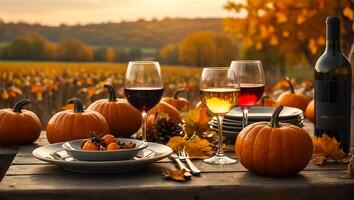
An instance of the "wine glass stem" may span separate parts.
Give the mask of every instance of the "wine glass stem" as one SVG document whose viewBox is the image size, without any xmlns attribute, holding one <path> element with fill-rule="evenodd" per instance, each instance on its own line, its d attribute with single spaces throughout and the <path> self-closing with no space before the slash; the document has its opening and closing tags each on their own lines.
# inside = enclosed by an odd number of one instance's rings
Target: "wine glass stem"
<svg viewBox="0 0 354 200">
<path fill-rule="evenodd" d="M 243 119 L 242 128 L 245 128 L 248 124 L 248 115 L 249 109 L 247 108 L 243 108 L 242 111 L 243 115 Z"/>
<path fill-rule="evenodd" d="M 217 118 L 218 122 L 219 138 L 218 143 L 218 147 L 216 155 L 221 157 L 224 156 L 223 145 L 223 120 L 224 116 L 222 116 L 218 115 Z"/>
<path fill-rule="evenodd" d="M 142 140 L 145 142 L 147 142 L 147 114 L 144 110 L 142 113 Z"/>
</svg>

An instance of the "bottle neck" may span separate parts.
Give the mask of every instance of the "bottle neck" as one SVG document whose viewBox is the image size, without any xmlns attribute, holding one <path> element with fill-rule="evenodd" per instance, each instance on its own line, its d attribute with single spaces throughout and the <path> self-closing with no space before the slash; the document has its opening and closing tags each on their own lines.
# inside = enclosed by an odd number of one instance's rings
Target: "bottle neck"
<svg viewBox="0 0 354 200">
<path fill-rule="evenodd" d="M 338 40 L 327 40 L 326 43 L 326 51 L 341 51 L 340 42 L 339 38 Z"/>
<path fill-rule="evenodd" d="M 326 44 L 326 51 L 341 51 L 340 42 L 340 25 L 339 21 L 337 21 L 335 22 L 327 23 L 326 26 L 326 39 L 327 37 Z"/>
</svg>

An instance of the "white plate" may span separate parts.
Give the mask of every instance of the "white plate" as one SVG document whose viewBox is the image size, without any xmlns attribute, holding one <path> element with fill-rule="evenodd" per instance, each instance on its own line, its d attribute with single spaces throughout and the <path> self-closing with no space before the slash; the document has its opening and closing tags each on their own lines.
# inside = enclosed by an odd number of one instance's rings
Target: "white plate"
<svg viewBox="0 0 354 200">
<path fill-rule="evenodd" d="M 32 153 L 37 159 L 51 163 L 57 165 L 65 170 L 83 173 L 117 173 L 131 171 L 140 169 L 147 165 L 155 162 L 164 158 L 168 156 L 172 153 L 172 149 L 165 145 L 154 143 L 148 142 L 148 146 L 145 150 L 140 151 L 138 155 L 143 155 L 142 158 L 135 157 L 130 160 L 112 161 L 81 161 L 73 159 L 62 160 L 53 158 L 50 154 L 60 151 L 65 152 L 62 147 L 62 143 L 51 144 L 40 147 L 34 150 Z"/>
<path fill-rule="evenodd" d="M 271 117 L 273 113 L 275 108 L 267 107 L 251 107 L 249 111 L 248 117 L 250 121 L 255 120 L 263 120 L 268 121 Z M 303 111 L 297 108 L 290 107 L 284 106 L 284 107 L 279 116 L 279 119 L 288 119 L 295 118 L 301 115 L 303 115 Z M 234 107 L 230 112 L 225 115 L 225 118 L 230 119 L 242 119 L 243 117 L 242 110 L 238 107 Z"/>
<path fill-rule="evenodd" d="M 121 138 L 115 138 L 118 140 L 123 143 L 127 144 L 130 142 L 132 142 L 136 144 L 136 148 L 132 149 L 113 150 L 111 151 L 92 151 L 82 150 L 81 148 L 81 144 L 83 140 L 83 139 L 66 142 L 62 145 L 63 149 L 71 156 L 79 160 L 86 161 L 108 161 L 127 160 L 132 158 L 137 155 L 139 151 L 140 151 L 148 146 L 147 142 L 144 142 L 140 140 Z"/>
</svg>

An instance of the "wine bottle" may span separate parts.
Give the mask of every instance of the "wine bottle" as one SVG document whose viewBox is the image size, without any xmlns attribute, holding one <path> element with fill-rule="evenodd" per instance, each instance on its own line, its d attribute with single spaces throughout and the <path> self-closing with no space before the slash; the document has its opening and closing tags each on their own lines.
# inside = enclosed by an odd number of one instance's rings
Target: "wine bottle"
<svg viewBox="0 0 354 200">
<path fill-rule="evenodd" d="M 326 134 L 331 137 L 335 137 L 340 144 L 342 151 L 349 154 L 350 146 L 350 136 L 351 132 L 350 128 L 351 118 L 351 95 L 352 71 L 350 63 L 341 51 L 340 42 L 340 18 L 336 16 L 331 16 L 326 18 L 326 47 L 325 51 L 317 61 L 315 68 L 315 135 L 320 136 Z"/>
</svg>

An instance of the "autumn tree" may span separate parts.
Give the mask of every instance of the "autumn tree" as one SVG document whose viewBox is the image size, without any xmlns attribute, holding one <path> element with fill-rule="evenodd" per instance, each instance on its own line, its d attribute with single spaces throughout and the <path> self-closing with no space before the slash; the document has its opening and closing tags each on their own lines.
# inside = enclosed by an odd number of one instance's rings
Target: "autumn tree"
<svg viewBox="0 0 354 200">
<path fill-rule="evenodd" d="M 93 51 L 92 47 L 77 40 L 71 39 L 65 39 L 59 43 L 57 49 L 57 56 L 59 60 L 68 61 L 91 61 L 93 58 Z"/>
<path fill-rule="evenodd" d="M 237 53 L 236 48 L 232 41 L 228 36 L 221 34 L 217 34 L 213 32 L 196 32 L 186 37 L 179 45 L 179 62 L 182 64 L 197 66 L 208 66 L 212 65 L 217 66 L 228 66 L 232 59 L 236 58 Z"/>
<path fill-rule="evenodd" d="M 159 51 L 159 60 L 161 63 L 172 64 L 177 64 L 178 62 L 178 45 L 173 43 L 169 43 Z"/>
<path fill-rule="evenodd" d="M 4 47 L 3 52 L 3 58 L 6 59 L 32 60 L 53 60 L 55 57 L 55 46 L 42 36 L 36 33 L 26 35 L 16 39 L 9 44 L 9 45 Z"/>
<path fill-rule="evenodd" d="M 315 61 L 323 51 L 325 43 L 325 20 L 328 15 L 337 15 L 341 17 L 342 21 L 342 31 L 341 33 L 342 47 L 345 53 L 348 53 L 350 47 L 352 42 L 353 34 L 351 27 L 353 19 L 353 10 L 349 0 L 314 0 L 310 1 L 306 0 L 268 0 L 258 1 L 248 0 L 244 2 L 237 3 L 230 1 L 225 5 L 225 9 L 231 12 L 239 15 L 239 17 L 232 17 L 224 19 L 224 29 L 229 32 L 233 33 L 243 40 L 243 45 L 246 47 L 254 46 L 256 49 L 260 50 L 266 47 L 275 49 L 283 54 L 287 61 L 298 61 L 300 57 L 304 57 L 310 64 L 314 64 Z"/>
<path fill-rule="evenodd" d="M 105 56 L 105 60 L 108 62 L 114 62 L 116 58 L 116 51 L 112 48 L 110 47 L 106 49 Z"/>
</svg>

